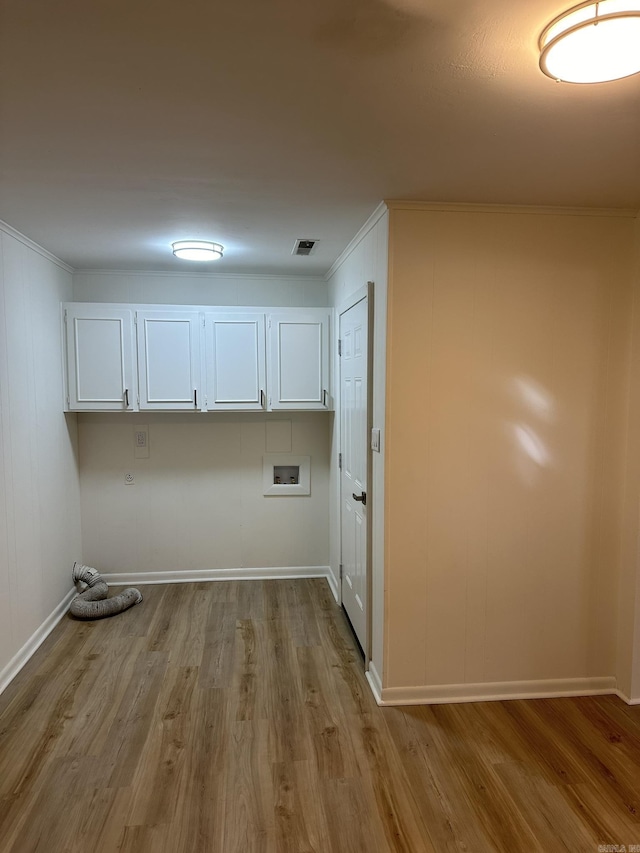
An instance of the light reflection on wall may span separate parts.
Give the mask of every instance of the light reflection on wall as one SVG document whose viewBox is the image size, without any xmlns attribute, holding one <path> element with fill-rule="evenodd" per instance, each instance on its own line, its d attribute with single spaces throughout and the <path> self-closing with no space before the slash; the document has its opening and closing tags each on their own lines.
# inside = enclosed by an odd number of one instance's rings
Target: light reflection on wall
<svg viewBox="0 0 640 853">
<path fill-rule="evenodd" d="M 549 463 L 549 454 L 544 444 L 533 430 L 526 425 L 520 424 L 514 424 L 513 428 L 517 441 L 520 447 L 526 454 L 531 459 L 542 468 Z"/>
<path fill-rule="evenodd" d="M 516 445 L 517 454 L 516 463 L 517 469 L 524 483 L 530 487 L 534 485 L 540 474 L 540 470 L 551 465 L 551 455 L 539 432 L 539 425 L 553 423 L 555 407 L 553 398 L 545 388 L 529 377 L 516 377 L 511 384 L 513 396 L 527 409 L 527 420 L 510 424 L 509 428 Z"/>
<path fill-rule="evenodd" d="M 548 422 L 553 421 L 554 405 L 553 399 L 546 389 L 534 380 L 528 377 L 518 377 L 513 380 L 513 388 L 517 397 L 521 399 L 533 414 Z"/>
</svg>

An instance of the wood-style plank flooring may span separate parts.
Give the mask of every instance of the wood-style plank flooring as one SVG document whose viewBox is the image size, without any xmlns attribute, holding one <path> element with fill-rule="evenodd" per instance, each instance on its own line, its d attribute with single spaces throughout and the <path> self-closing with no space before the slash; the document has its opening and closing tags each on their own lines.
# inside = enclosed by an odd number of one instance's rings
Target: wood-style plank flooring
<svg viewBox="0 0 640 853">
<path fill-rule="evenodd" d="M 145 587 L 143 604 L 108 620 L 84 623 L 65 618 L 0 699 L 0 853 L 109 853 L 114 850 L 135 853 L 307 853 L 386 853 L 390 851 L 512 851 L 597 851 L 599 845 L 640 845 L 640 712 L 611 697 L 388 708 L 377 707 L 363 676 L 363 663 L 345 619 L 323 580 L 223 582 Z"/>
</svg>

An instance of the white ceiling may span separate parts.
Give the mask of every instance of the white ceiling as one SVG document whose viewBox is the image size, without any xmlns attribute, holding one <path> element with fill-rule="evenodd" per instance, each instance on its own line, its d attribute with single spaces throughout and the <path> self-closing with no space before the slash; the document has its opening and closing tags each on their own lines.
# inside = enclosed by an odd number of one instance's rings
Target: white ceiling
<svg viewBox="0 0 640 853">
<path fill-rule="evenodd" d="M 185 263 L 172 258 L 168 243 L 181 238 L 210 238 L 226 245 L 225 257 L 208 271 L 323 274 L 382 198 L 442 201 L 640 208 L 640 76 L 588 87 L 553 83 L 538 70 L 537 38 L 545 23 L 568 6 L 553 0 L 361 0 L 183 0 L 182 4 L 153 0 L 0 0 L 0 217 L 76 268 L 185 270 Z M 291 248 L 298 237 L 320 239 L 316 253 L 307 258 L 292 257 Z"/>
</svg>

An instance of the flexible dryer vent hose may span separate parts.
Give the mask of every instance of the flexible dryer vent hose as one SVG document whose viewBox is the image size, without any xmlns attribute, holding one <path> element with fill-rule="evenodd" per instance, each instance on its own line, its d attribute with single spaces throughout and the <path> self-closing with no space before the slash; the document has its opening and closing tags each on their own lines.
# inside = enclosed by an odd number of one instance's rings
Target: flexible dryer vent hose
<svg viewBox="0 0 640 853">
<path fill-rule="evenodd" d="M 71 602 L 70 613 L 74 616 L 81 619 L 98 619 L 117 614 L 142 601 L 142 594 L 136 588 L 128 588 L 114 597 L 108 598 L 108 586 L 96 569 L 75 562 L 73 568 L 72 576 L 74 583 L 81 593 Z"/>
</svg>

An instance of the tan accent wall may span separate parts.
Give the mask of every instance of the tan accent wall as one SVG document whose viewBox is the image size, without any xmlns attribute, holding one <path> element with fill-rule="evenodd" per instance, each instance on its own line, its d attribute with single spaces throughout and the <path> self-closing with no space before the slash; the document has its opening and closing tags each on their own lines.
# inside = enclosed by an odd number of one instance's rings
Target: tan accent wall
<svg viewBox="0 0 640 853">
<path fill-rule="evenodd" d="M 638 398 L 631 384 L 632 354 L 635 220 L 622 216 L 477 211 L 439 211 L 391 205 L 387 348 L 385 554 L 385 687 L 617 676 L 629 688 L 630 662 L 621 660 L 620 631 L 633 632 L 632 611 L 621 630 L 619 609 L 634 581 L 637 528 L 638 449 L 629 432 Z"/>
</svg>

